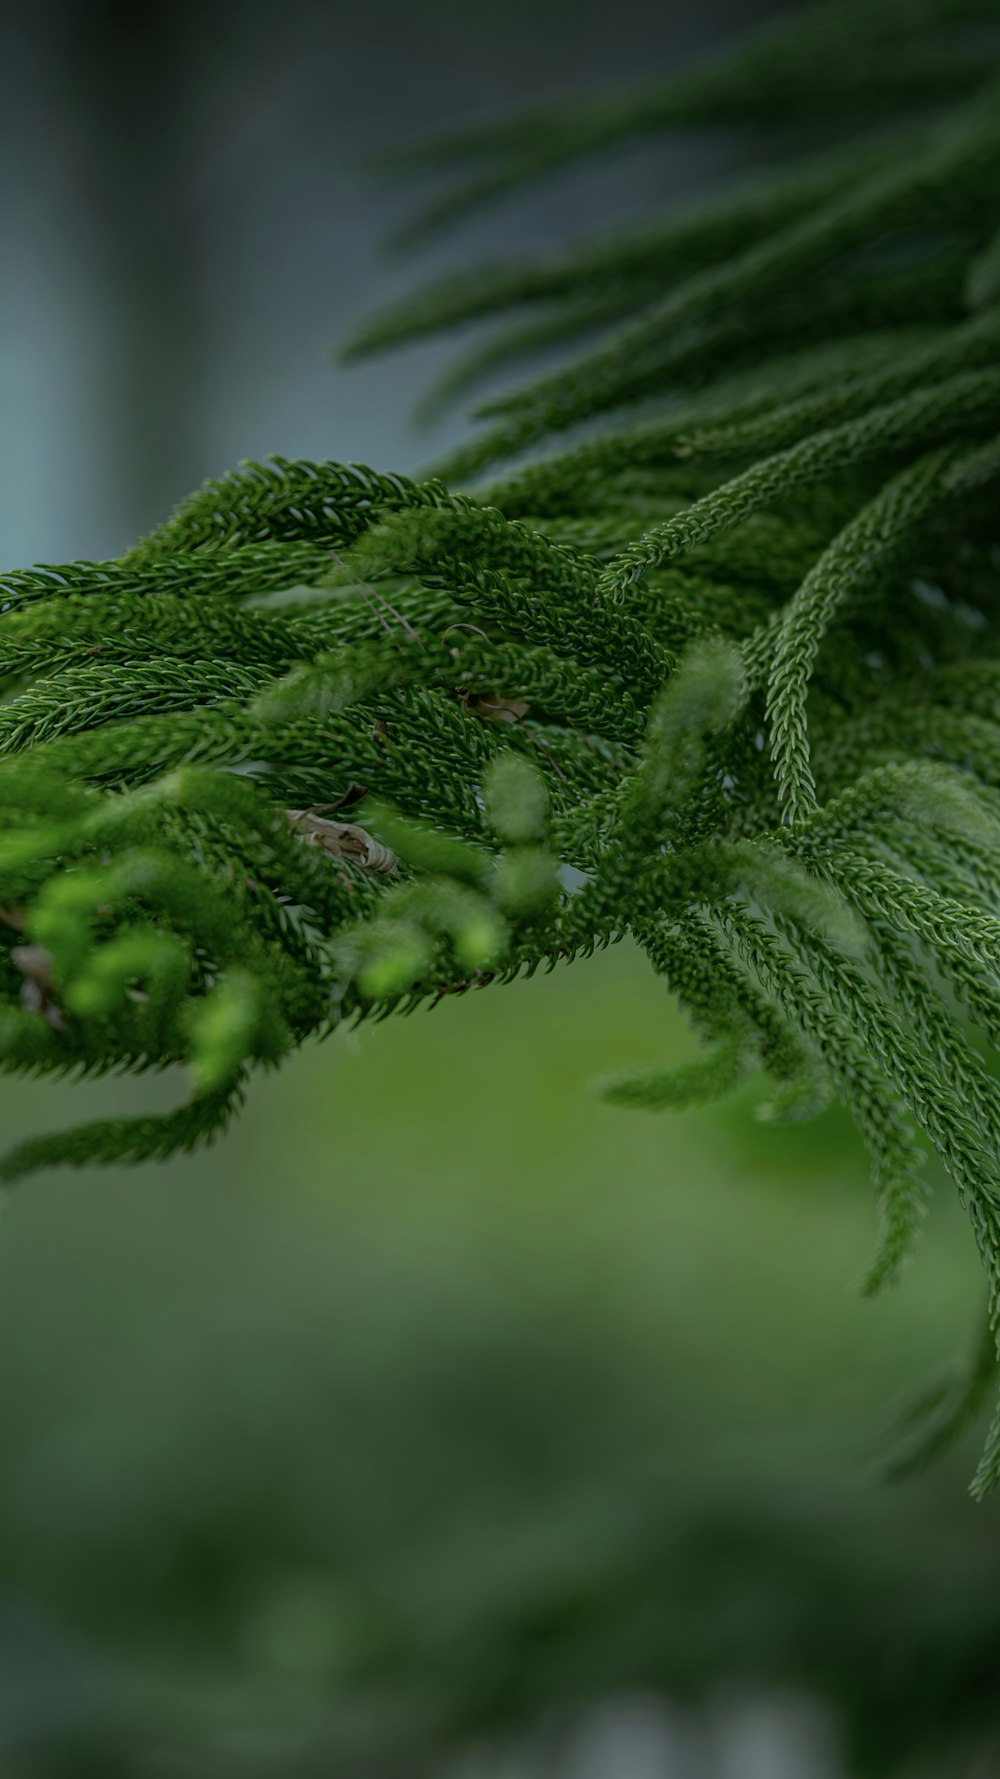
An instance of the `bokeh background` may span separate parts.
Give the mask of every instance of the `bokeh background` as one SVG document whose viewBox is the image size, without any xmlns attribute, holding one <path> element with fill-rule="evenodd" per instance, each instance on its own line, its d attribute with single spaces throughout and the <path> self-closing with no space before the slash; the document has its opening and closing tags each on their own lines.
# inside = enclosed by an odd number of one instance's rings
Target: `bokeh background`
<svg viewBox="0 0 1000 1779">
<path fill-rule="evenodd" d="M 968 1344 L 980 1302 L 973 1243 L 946 1187 L 939 1195 L 919 1263 L 898 1293 L 871 1305 L 856 1295 L 874 1223 L 860 1144 L 839 1112 L 795 1130 L 760 1123 L 750 1094 L 723 1112 L 657 1118 L 607 1107 L 592 1090 L 604 1074 L 690 1055 L 694 1041 L 639 956 L 622 945 L 590 962 L 326 1042 L 255 1086 L 244 1118 L 214 1151 L 162 1167 L 41 1177 L 7 1203 L 0 1221 L 0 1765 L 1 1779 L 326 1776 L 343 1779 L 983 1779 L 1000 1772 L 1000 1539 L 996 1505 L 968 1502 L 969 1448 L 922 1478 L 888 1489 L 879 1477 L 910 1390 Z M 740 156 L 723 135 L 675 137 L 514 198 L 408 261 L 381 248 L 415 201 L 410 187 L 372 181 L 367 156 L 489 112 L 641 77 L 691 57 L 768 10 L 766 0 L 506 0 L 502 8 L 445 0 L 42 1 L 0 12 L 4 90 L 0 200 L 0 546 L 7 565 L 116 554 L 204 477 L 272 451 L 410 470 L 462 434 L 461 415 L 424 437 L 409 415 L 452 348 L 433 343 L 348 371 L 332 355 L 354 321 L 427 274 L 509 247 L 536 247 L 698 191 Z M 5 1139 L 86 1116 L 173 1102 L 181 1081 L 1 1086 Z"/>
</svg>

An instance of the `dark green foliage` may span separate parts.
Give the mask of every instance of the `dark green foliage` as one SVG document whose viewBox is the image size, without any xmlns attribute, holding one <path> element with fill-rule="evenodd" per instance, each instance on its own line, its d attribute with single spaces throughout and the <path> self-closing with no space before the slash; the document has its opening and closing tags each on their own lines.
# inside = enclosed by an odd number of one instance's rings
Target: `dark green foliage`
<svg viewBox="0 0 1000 1779">
<path fill-rule="evenodd" d="M 485 171 L 437 208 L 440 216 L 610 142 L 682 121 L 872 126 L 845 150 L 815 139 L 795 164 L 631 239 L 585 245 L 549 264 L 471 274 L 366 327 L 355 352 L 506 310 L 548 305 L 541 321 L 485 350 L 496 361 L 605 323 L 612 329 L 564 367 L 490 405 L 494 425 L 452 456 L 446 477 L 463 480 L 600 415 L 615 423 L 469 492 L 340 464 L 251 464 L 199 492 L 120 562 L 14 572 L 3 579 L 0 836 L 0 1039 L 5 1067 L 61 1072 L 190 1064 L 193 1098 L 177 1113 L 49 1137 L 6 1158 L 6 1179 L 55 1161 L 141 1160 L 214 1134 L 239 1099 L 249 1070 L 342 1021 L 404 1011 L 635 935 L 710 1047 L 682 1074 L 613 1083 L 616 1103 L 661 1108 L 728 1091 L 762 1068 L 775 1079 L 772 1115 L 796 1117 L 843 1096 L 871 1150 L 881 1232 L 870 1289 L 899 1272 L 925 1208 L 920 1165 L 929 1144 L 956 1182 L 987 1272 L 992 1332 L 1000 1326 L 1000 1093 L 988 1060 L 1000 1043 L 999 309 L 1000 112 L 995 5 L 968 0 L 837 4 L 792 12 L 721 62 L 634 98 L 441 147 L 441 157 L 485 160 Z M 992 1437 L 975 1488 L 1000 1477 L 1000 1438 Z"/>
</svg>

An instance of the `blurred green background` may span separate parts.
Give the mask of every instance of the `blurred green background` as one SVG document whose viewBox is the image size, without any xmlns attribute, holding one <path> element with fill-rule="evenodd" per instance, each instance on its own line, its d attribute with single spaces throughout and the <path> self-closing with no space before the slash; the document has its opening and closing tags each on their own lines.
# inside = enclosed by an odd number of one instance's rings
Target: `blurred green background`
<svg viewBox="0 0 1000 1779">
<path fill-rule="evenodd" d="M 605 1106 L 592 1088 L 604 1075 L 690 1056 L 693 1038 L 636 951 L 624 944 L 585 963 L 327 1041 L 255 1086 L 244 1117 L 217 1149 L 161 1168 L 42 1177 L 6 1203 L 0 1226 L 0 1779 L 325 1776 L 343 1779 L 984 1779 L 1000 1772 L 1000 1545 L 996 1502 L 975 1509 L 965 1494 L 976 1442 L 921 1479 L 887 1489 L 879 1479 L 909 1392 L 969 1343 L 981 1302 L 973 1242 L 947 1187 L 940 1191 L 918 1263 L 899 1291 L 868 1305 L 856 1293 L 874 1234 L 864 1155 L 842 1114 L 783 1129 L 754 1120 L 752 1093 L 722 1112 L 652 1117 Z M 405 423 L 406 404 L 444 356 L 436 345 L 349 375 L 325 361 L 353 314 L 402 290 L 416 272 L 378 261 L 375 245 L 408 200 L 364 186 L 362 153 L 466 116 L 664 65 L 762 8 L 714 0 L 699 13 L 627 0 L 510 9 L 322 5 L 92 5 L 50 2 L 0 20 L 10 91 L 0 216 L 10 272 L 0 291 L 0 523 L 7 562 L 117 552 L 202 476 L 269 449 L 412 468 L 430 448 Z M 692 139 L 523 200 L 429 255 L 435 269 L 505 244 L 530 245 L 704 182 L 735 150 Z M 175 1102 L 183 1081 L 0 1087 L 5 1140 L 78 1118 Z"/>
<path fill-rule="evenodd" d="M 256 1087 L 243 1120 L 215 1152 L 165 1167 L 43 1180 L 8 1203 L 0 1244 L 0 1549 L 8 1657 L 0 1692 L 4 1773 L 467 1775 L 703 1776 L 991 1773 L 1000 1633 L 996 1507 L 974 1508 L 964 1492 L 971 1451 L 916 1483 L 885 1489 L 877 1472 L 892 1445 L 892 1408 L 966 1338 L 979 1287 L 964 1222 L 942 1194 L 919 1265 L 896 1295 L 868 1306 L 851 1290 L 871 1245 L 872 1210 L 857 1141 L 838 1113 L 797 1131 L 755 1123 L 749 1105 L 669 1119 L 607 1108 L 590 1088 L 609 1069 L 687 1055 L 693 1044 L 641 958 L 624 945 L 587 963 L 328 1041 Z M 166 1084 L 6 1090 L 10 1136 L 79 1111 L 165 1101 Z"/>
</svg>

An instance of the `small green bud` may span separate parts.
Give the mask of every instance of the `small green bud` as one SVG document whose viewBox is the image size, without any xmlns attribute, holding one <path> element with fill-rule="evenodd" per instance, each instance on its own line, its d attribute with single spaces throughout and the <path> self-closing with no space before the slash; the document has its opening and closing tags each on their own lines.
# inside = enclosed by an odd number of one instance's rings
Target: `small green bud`
<svg viewBox="0 0 1000 1779">
<path fill-rule="evenodd" d="M 188 1058 L 197 1093 L 203 1094 L 217 1090 L 231 1080 L 245 1060 L 256 1051 L 262 1012 L 259 986 L 246 970 L 234 970 L 221 978 L 213 989 L 192 1010 L 189 1027 L 190 1039 Z"/>
<path fill-rule="evenodd" d="M 498 905 L 505 911 L 512 914 L 541 913 L 551 906 L 560 894 L 557 859 L 542 847 L 520 847 L 507 855 L 500 861 L 495 882 L 495 897 Z"/>
<path fill-rule="evenodd" d="M 372 950 L 357 971 L 356 979 L 359 990 L 368 999 L 379 1000 L 403 993 L 430 969 L 433 959 L 433 948 L 426 934 L 417 926 L 399 921 L 380 933 L 377 948 Z"/>
<path fill-rule="evenodd" d="M 100 1018 L 113 1012 L 121 997 L 120 985 L 108 977 L 89 975 L 69 985 L 63 992 L 62 999 L 67 1010 L 81 1018 Z"/>
<path fill-rule="evenodd" d="M 471 972 L 488 967 L 497 961 L 503 949 L 507 934 L 505 924 L 487 908 L 475 915 L 455 935 L 455 955 L 462 967 Z"/>
<path fill-rule="evenodd" d="M 544 780 L 532 764 L 512 751 L 500 756 L 488 769 L 483 782 L 483 791 L 488 816 L 498 836 L 508 844 L 518 844 L 543 839 L 547 831 L 548 795 Z"/>
</svg>

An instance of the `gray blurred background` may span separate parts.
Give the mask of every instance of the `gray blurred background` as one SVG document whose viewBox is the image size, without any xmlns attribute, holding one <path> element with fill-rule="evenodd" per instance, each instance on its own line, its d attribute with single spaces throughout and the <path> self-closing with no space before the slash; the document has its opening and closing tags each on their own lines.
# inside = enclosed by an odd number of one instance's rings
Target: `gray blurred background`
<svg viewBox="0 0 1000 1779">
<path fill-rule="evenodd" d="M 509 247 L 552 243 L 698 187 L 731 155 L 724 142 L 693 139 L 633 150 L 494 209 L 417 259 L 395 262 L 379 249 L 414 200 L 409 186 L 382 187 L 366 173 L 366 157 L 447 127 L 550 98 L 598 90 L 667 69 L 767 7 L 764 0 L 711 0 L 697 8 L 645 0 L 506 0 L 502 8 L 456 0 L 173 1 L 41 0 L 37 6 L 3 8 L 3 182 L 0 205 L 5 274 L 0 289 L 0 401 L 4 418 L 0 482 L 0 534 L 5 564 L 116 554 L 206 476 L 268 452 L 412 469 L 426 448 L 407 423 L 415 400 L 450 347 L 425 348 L 348 372 L 334 369 L 331 352 L 361 314 L 410 287 L 417 276 Z"/>
</svg>

